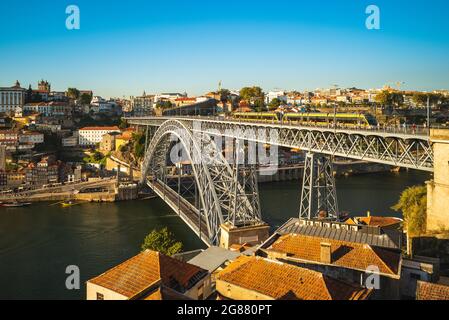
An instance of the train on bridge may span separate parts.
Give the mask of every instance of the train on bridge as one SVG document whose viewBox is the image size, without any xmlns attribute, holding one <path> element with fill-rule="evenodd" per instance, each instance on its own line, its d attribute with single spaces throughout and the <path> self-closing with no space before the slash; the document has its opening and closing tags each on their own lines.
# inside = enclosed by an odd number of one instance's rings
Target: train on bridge
<svg viewBox="0 0 449 320">
<path fill-rule="evenodd" d="M 338 127 L 357 128 L 365 128 L 369 129 L 377 127 L 378 124 L 376 119 L 373 115 L 366 113 L 365 114 L 359 113 L 325 113 L 303 112 L 292 112 L 288 113 L 276 112 L 236 112 L 232 114 L 232 118 L 248 121 L 276 123 L 300 124 L 305 125 L 323 126 L 326 127 L 333 126 L 335 121 Z"/>
</svg>

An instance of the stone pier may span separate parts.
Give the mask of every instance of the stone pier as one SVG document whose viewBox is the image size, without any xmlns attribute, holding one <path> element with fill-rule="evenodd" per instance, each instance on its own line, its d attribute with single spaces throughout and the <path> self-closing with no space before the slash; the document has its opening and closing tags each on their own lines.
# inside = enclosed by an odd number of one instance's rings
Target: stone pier
<svg viewBox="0 0 449 320">
<path fill-rule="evenodd" d="M 430 137 L 434 155 L 434 178 L 427 182 L 427 231 L 430 233 L 434 233 L 449 230 L 449 129 L 431 129 Z"/>
</svg>

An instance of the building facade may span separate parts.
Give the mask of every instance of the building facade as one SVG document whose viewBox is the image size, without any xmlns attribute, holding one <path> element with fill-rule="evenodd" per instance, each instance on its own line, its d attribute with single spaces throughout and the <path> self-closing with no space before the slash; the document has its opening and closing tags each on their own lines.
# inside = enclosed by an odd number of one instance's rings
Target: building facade
<svg viewBox="0 0 449 320">
<path fill-rule="evenodd" d="M 116 126 L 112 126 L 114 127 L 85 127 L 80 129 L 79 132 L 79 145 L 82 146 L 93 146 L 96 144 L 101 142 L 104 135 L 108 133 L 115 132 L 116 132 L 120 133 L 120 129 Z"/>
<path fill-rule="evenodd" d="M 26 89 L 22 88 L 17 80 L 15 85 L 11 87 L 0 87 L 0 113 L 15 113 L 16 108 L 20 108 L 24 106 L 25 102 L 26 93 Z"/>
</svg>

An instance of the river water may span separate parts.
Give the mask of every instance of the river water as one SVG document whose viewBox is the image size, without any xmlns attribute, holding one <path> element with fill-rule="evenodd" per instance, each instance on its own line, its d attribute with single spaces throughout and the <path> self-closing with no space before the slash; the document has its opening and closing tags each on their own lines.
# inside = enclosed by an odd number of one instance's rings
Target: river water
<svg viewBox="0 0 449 320">
<path fill-rule="evenodd" d="M 159 199 L 128 202 L 101 204 L 86 203 L 67 208 L 41 202 L 25 208 L 0 208 L 0 299 L 85 299 L 85 281 L 99 274 L 138 253 L 143 239 L 152 229 L 167 226 L 184 245 L 184 250 L 192 250 L 204 246 L 184 223 Z M 368 209 L 374 215 L 399 215 L 389 208 L 395 204 L 402 190 L 408 186 L 421 184 L 430 177 L 427 173 L 411 171 L 409 172 L 359 175 L 337 179 L 337 186 L 340 210 L 349 212 L 353 215 L 364 215 Z M 263 218 L 273 227 L 279 226 L 289 218 L 298 214 L 300 181 L 260 184 L 260 193 Z M 65 286 L 65 268 L 70 265 L 79 266 L 81 277 L 81 290 L 67 290 Z"/>
</svg>

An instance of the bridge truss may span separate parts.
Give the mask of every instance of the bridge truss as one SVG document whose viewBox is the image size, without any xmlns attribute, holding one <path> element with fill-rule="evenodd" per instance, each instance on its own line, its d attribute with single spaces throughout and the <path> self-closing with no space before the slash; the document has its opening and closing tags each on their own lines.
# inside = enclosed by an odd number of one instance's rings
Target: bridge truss
<svg viewBox="0 0 449 320">
<path fill-rule="evenodd" d="M 298 149 L 305 151 L 358 160 L 363 160 L 395 166 L 415 169 L 425 171 L 433 171 L 433 151 L 428 136 L 407 133 L 344 129 L 339 129 L 307 126 L 244 122 L 228 120 L 213 120 L 206 118 L 177 118 L 194 131 L 206 132 L 212 134 L 220 133 L 223 135 L 235 138 L 242 138 L 241 133 L 245 134 L 244 139 Z M 137 125 L 160 125 L 168 118 L 154 117 L 146 118 L 129 118 L 129 123 Z"/>
</svg>

